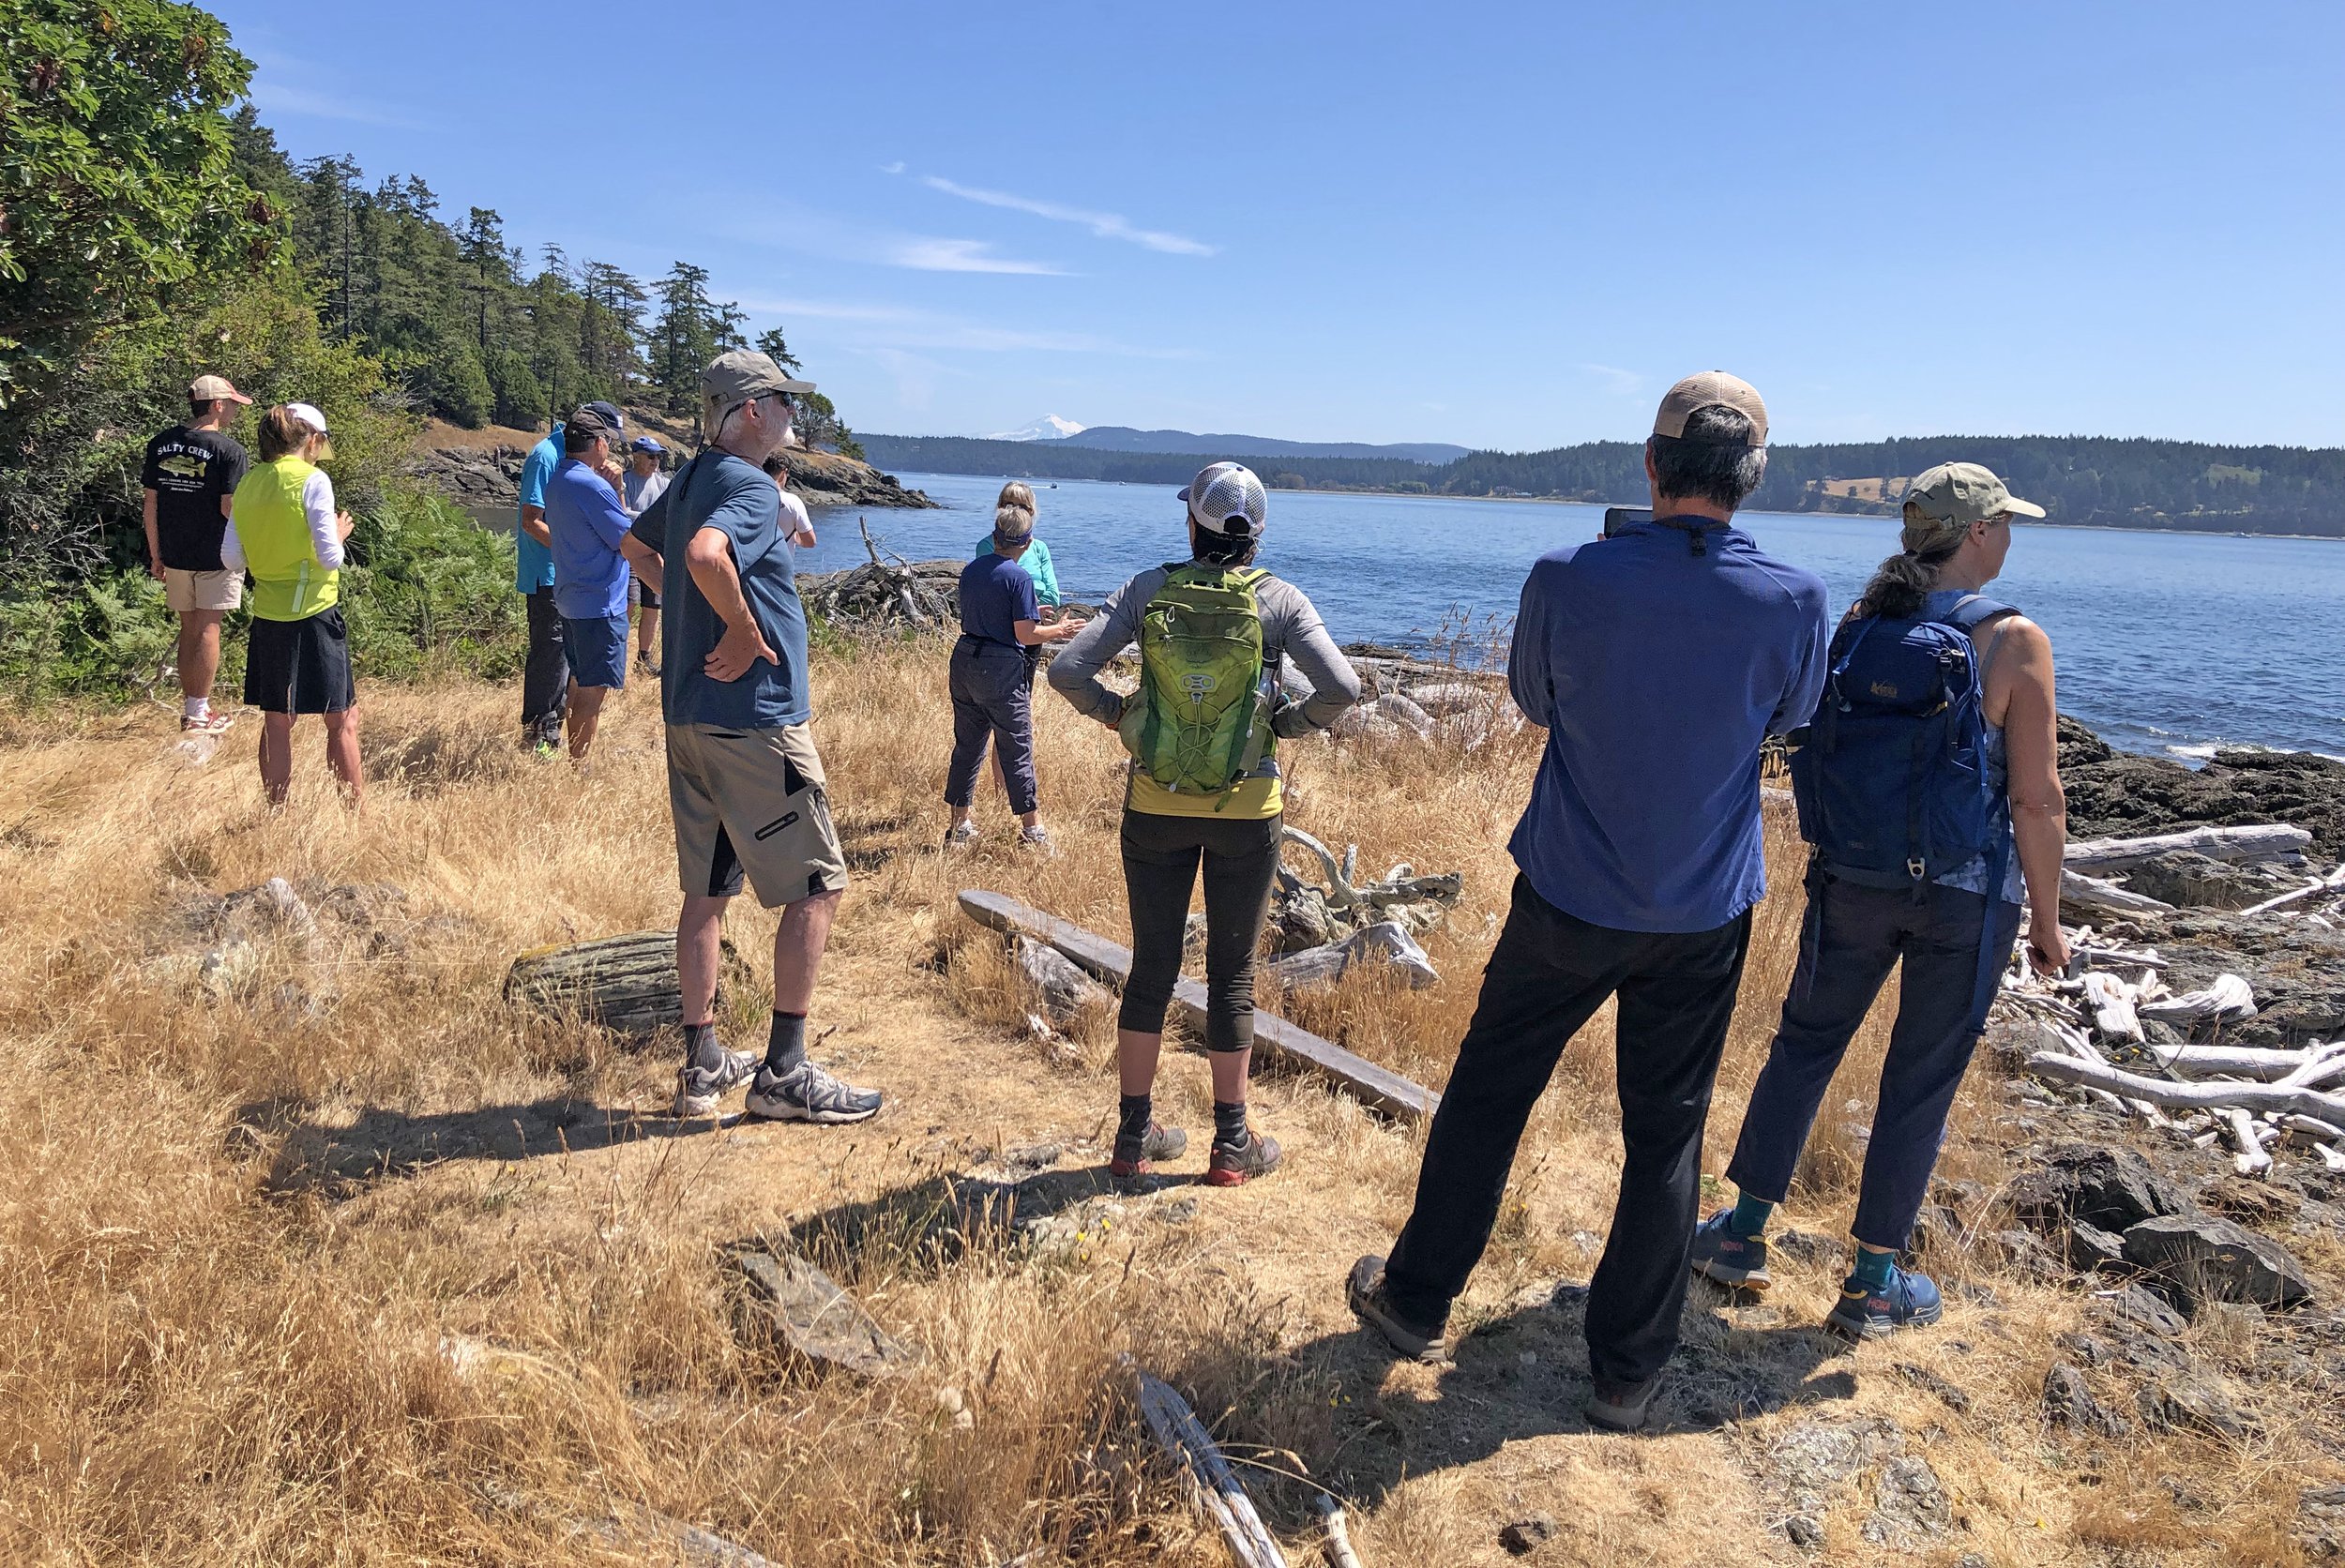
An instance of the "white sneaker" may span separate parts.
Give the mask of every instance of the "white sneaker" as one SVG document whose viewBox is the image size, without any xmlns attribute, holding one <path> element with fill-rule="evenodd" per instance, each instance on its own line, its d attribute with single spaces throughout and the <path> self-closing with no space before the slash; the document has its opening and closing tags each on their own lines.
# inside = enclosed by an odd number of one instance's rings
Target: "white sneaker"
<svg viewBox="0 0 2345 1568">
<path fill-rule="evenodd" d="M 964 846 L 975 842 L 979 837 L 979 831 L 974 822 L 963 822 L 955 824 L 948 829 L 944 840 L 946 848 Z"/>
</svg>

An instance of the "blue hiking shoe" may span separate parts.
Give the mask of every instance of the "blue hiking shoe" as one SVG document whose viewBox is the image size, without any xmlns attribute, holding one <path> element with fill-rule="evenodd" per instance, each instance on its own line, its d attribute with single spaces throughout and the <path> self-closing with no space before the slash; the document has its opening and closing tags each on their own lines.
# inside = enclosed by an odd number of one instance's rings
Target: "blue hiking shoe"
<svg viewBox="0 0 2345 1568">
<path fill-rule="evenodd" d="M 1825 1328 L 1853 1340 L 1883 1337 L 1902 1329 L 1937 1323 L 1944 1313 L 1940 1289 L 1929 1276 L 1892 1264 L 1886 1284 L 1876 1289 L 1867 1289 L 1852 1275 L 1844 1284 L 1840 1299 L 1826 1319 Z"/>
<path fill-rule="evenodd" d="M 1732 1208 L 1718 1210 L 1701 1224 L 1694 1234 L 1690 1262 L 1692 1272 L 1728 1287 L 1754 1291 L 1764 1291 L 1774 1283 L 1766 1266 L 1767 1247 L 1763 1237 L 1745 1237 L 1731 1228 Z"/>
</svg>

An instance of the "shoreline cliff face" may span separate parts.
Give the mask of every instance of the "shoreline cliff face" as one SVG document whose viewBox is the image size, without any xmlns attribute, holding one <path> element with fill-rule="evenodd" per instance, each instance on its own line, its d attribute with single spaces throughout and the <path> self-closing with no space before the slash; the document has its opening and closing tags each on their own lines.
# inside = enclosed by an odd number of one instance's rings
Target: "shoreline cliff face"
<svg viewBox="0 0 2345 1568">
<path fill-rule="evenodd" d="M 492 446 L 435 446 L 421 448 L 407 472 L 435 486 L 459 505 L 472 509 L 516 505 L 519 479 L 528 448 L 500 444 Z M 870 507 L 929 508 L 938 505 L 920 490 L 905 489 L 897 478 L 859 460 L 826 453 L 793 450 L 784 455 L 790 488 L 811 506 L 852 505 Z"/>
</svg>

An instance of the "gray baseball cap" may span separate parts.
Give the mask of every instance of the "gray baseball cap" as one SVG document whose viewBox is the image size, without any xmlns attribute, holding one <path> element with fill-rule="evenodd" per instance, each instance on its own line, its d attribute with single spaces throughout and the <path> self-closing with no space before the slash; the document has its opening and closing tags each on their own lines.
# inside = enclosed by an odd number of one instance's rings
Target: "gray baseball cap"
<svg viewBox="0 0 2345 1568">
<path fill-rule="evenodd" d="M 727 413 L 759 397 L 775 394 L 810 394 L 816 390 L 813 383 L 789 378 L 769 355 L 750 350 L 733 350 L 718 356 L 700 374 L 704 436 L 713 440 Z"/>
<path fill-rule="evenodd" d="M 1189 486 L 1179 491 L 1179 498 L 1188 503 L 1189 517 L 1202 528 L 1219 536 L 1260 537 L 1266 517 L 1266 492 L 1259 477 L 1249 468 L 1233 461 L 1212 463 L 1199 472 Z"/>
</svg>

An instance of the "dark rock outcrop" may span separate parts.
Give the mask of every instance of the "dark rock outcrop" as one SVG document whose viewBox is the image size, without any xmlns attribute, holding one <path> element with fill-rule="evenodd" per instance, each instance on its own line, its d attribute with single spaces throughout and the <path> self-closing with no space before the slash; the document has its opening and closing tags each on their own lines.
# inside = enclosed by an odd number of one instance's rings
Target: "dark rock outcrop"
<svg viewBox="0 0 2345 1568">
<path fill-rule="evenodd" d="M 2345 762 L 2309 753 L 2224 749 L 2198 770 L 2164 759 L 2115 752 L 2076 721 L 2063 718 L 2060 732 L 2060 763 L 2066 795 L 2068 830 L 2073 837 L 2135 837 L 2204 824 L 2292 823 L 2313 833 L 2312 852 L 2331 860 L 2345 858 Z"/>
<path fill-rule="evenodd" d="M 2312 1285 L 2298 1261 L 2280 1244 L 2233 1222 L 2202 1214 L 2171 1214 L 2143 1220 L 2125 1232 L 2125 1259 L 2159 1281 L 2171 1294 L 2179 1293 L 2186 1304 L 2211 1300 L 2242 1302 L 2271 1308 L 2292 1308 L 2312 1298 Z"/>
<path fill-rule="evenodd" d="M 2012 1184 L 2013 1211 L 2022 1222 L 2043 1231 L 2080 1222 L 2106 1232 L 2121 1233 L 2141 1221 L 2184 1212 L 2191 1206 L 2181 1191 L 2155 1171 L 2141 1155 L 2128 1149 L 2065 1142 L 2047 1150 L 2022 1150 L 2020 1159 L 2032 1167 Z"/>
<path fill-rule="evenodd" d="M 2125 886 L 2128 890 L 2175 906 L 2230 910 L 2243 909 L 2265 899 L 2295 883 L 2277 884 L 2270 878 L 2251 868 L 2231 865 L 2190 851 L 2170 851 L 2126 873 Z"/>
</svg>

